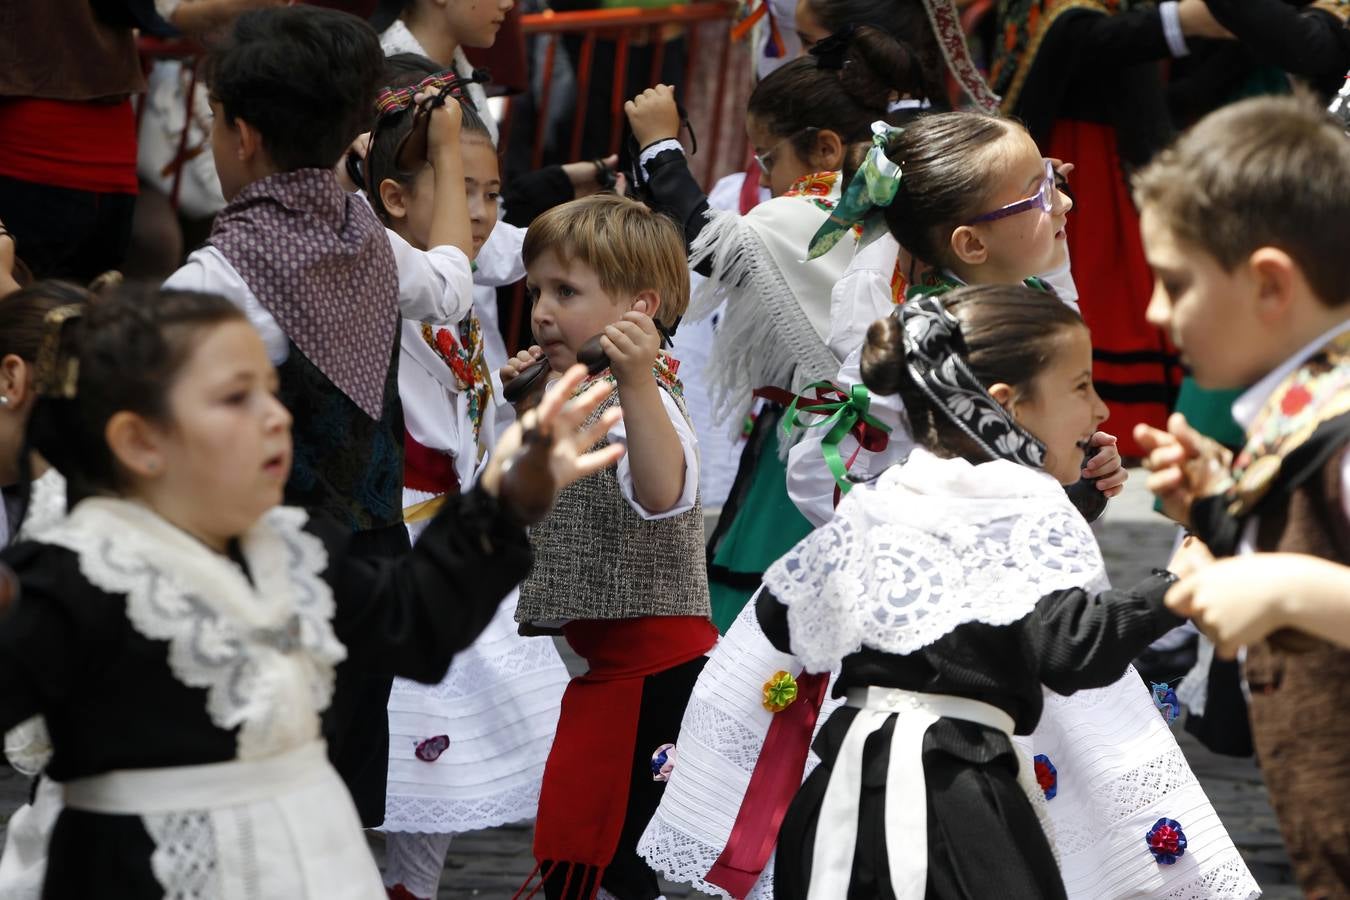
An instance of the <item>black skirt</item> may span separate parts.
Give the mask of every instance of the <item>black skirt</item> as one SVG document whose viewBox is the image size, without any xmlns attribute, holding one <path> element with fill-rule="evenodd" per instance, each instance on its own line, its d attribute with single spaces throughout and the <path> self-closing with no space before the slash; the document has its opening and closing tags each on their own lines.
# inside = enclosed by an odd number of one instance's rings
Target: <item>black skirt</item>
<svg viewBox="0 0 1350 900">
<path fill-rule="evenodd" d="M 888 853 L 927 853 L 927 900 L 1060 900 L 1066 897 L 1061 876 L 1036 813 L 1017 782 L 1018 761 L 1007 735 L 977 724 L 953 719 L 939 719 L 924 736 L 922 753 L 927 809 L 927 846 L 917 843 L 914 835 L 886 835 L 884 817 L 886 774 L 896 717 L 892 717 L 865 741 L 857 842 L 847 900 L 896 900 L 889 881 Z M 806 900 L 816 826 L 832 770 L 847 730 L 858 710 L 842 706 L 823 726 L 813 747 L 822 760 L 791 803 L 780 832 L 775 865 L 775 896 L 781 900 Z"/>
</svg>

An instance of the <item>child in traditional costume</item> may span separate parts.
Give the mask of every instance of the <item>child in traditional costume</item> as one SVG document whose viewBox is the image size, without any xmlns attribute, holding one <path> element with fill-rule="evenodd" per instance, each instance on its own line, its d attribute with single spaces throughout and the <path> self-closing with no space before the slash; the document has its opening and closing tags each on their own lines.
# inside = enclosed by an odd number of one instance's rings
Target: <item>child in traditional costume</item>
<svg viewBox="0 0 1350 900">
<path fill-rule="evenodd" d="M 694 297 L 691 318 L 708 317 L 722 307 L 709 364 L 716 416 L 739 429 L 759 389 L 768 390 L 775 405 L 804 386 L 832 375 L 840 360 L 826 343 L 829 330 L 829 290 L 851 260 L 854 243 L 851 238 L 817 260 L 803 264 L 804 245 L 837 204 L 845 146 L 868 136 L 872 120 L 888 115 L 888 105 L 918 88 L 914 60 L 907 50 L 879 29 L 864 27 L 844 32 L 764 77 L 750 98 L 746 127 L 762 168 L 761 183 L 775 195 L 743 216 L 730 211 L 710 212 L 707 199 L 692 177 L 674 131 L 679 124 L 671 94 L 650 92 L 629 105 L 629 115 L 641 114 L 642 164 L 648 203 L 683 225 L 695 270 L 709 277 Z M 763 568 L 810 528 L 795 512 L 786 496 L 777 426 L 782 416 L 779 404 L 759 412 L 730 495 L 709 546 L 714 623 L 725 630 L 756 588 Z M 667 116 L 652 115 L 651 106 L 665 106 Z"/>
<path fill-rule="evenodd" d="M 28 418 L 37 400 L 34 374 L 47 314 L 64 305 L 88 301 L 89 294 L 73 285 L 48 280 L 7 295 L 0 304 L 0 353 L 3 357 L 0 390 L 0 483 L 17 494 L 19 513 L 13 523 L 7 514 L 0 521 L 7 533 L 2 543 L 7 545 L 59 520 L 66 510 L 64 478 L 28 447 L 25 437 Z M 39 715 L 9 730 L 4 736 L 4 753 L 13 769 L 36 780 L 31 802 L 17 809 L 6 824 L 4 848 L 0 855 L 0 898 L 7 900 L 38 900 L 46 868 L 48 842 L 61 806 L 59 785 L 41 775 L 51 757 L 51 739 L 44 721 Z"/>
<path fill-rule="evenodd" d="M 568 674 L 551 640 L 517 635 L 514 590 L 498 609 L 483 635 L 457 658 L 439 684 L 431 686 L 396 678 L 389 698 L 390 756 L 385 822 L 386 848 L 385 882 L 394 897 L 435 897 L 453 835 L 534 816 L 544 767 Z M 410 536 L 415 542 L 440 506 L 476 481 L 496 435 L 498 403 L 485 359 L 485 329 L 472 306 L 461 321 L 444 328 L 405 319 L 401 325 L 399 385 L 405 428 L 404 510 Z M 438 196 L 442 179 L 434 161 L 398 161 L 407 134 L 418 127 L 416 97 L 458 86 L 454 74 L 433 72 L 416 73 L 413 84 L 396 84 L 377 99 L 381 114 L 364 161 L 374 208 L 391 229 L 416 248 L 426 249 L 445 218 L 458 212 L 468 227 L 470 257 L 482 248 L 496 224 L 500 176 L 491 135 L 477 112 L 461 97 L 460 153 L 465 177 L 453 204 Z M 467 273 L 453 289 L 468 297 L 474 287 Z"/>
<path fill-rule="evenodd" d="M 343 192 L 331 170 L 368 120 L 383 59 L 375 33 L 360 19 L 330 10 L 299 6 L 244 14 L 211 59 L 210 80 L 214 111 L 212 150 L 228 206 L 216 217 L 208 243 L 165 283 L 176 289 L 216 292 L 236 302 L 256 326 L 281 377 L 281 398 L 294 415 L 295 461 L 287 487 L 287 502 L 327 512 L 355 533 L 354 552 L 386 557 L 408 551 L 401 501 L 403 429 L 397 382 L 399 316 L 435 323 L 462 319 L 465 309 L 445 304 L 459 295 L 445 286 L 465 276 L 469 263 L 463 253 L 422 252 L 386 232 L 364 198 Z M 326 720 L 330 754 L 355 796 L 364 823 L 373 826 L 382 821 L 388 748 L 386 706 L 390 682 L 384 675 L 357 676 L 339 667 L 339 680 L 357 679 L 361 690 L 341 690 Z M 432 128 L 451 133 L 441 144 L 458 151 L 457 106 L 433 116 Z M 443 173 L 457 184 L 463 174 Z"/>
<path fill-rule="evenodd" d="M 1350 294 L 1350 270 L 1340 226 L 1350 219 L 1350 147 L 1340 126 L 1304 100 L 1262 98 L 1234 104 L 1206 117 L 1136 179 L 1144 246 L 1157 281 L 1148 316 L 1181 346 L 1199 384 L 1210 389 L 1252 385 L 1233 406 L 1234 416 L 1246 430 L 1246 443 L 1236 458 L 1197 434 L 1175 415 L 1167 430 L 1139 429 L 1138 437 L 1149 451 L 1150 483 L 1169 515 L 1191 528 L 1217 556 L 1269 551 L 1305 553 L 1343 564 L 1350 560 L 1350 510 L 1345 502 L 1350 434 Z M 1308 896 L 1342 896 L 1350 892 L 1350 812 L 1350 650 L 1296 631 L 1288 627 L 1247 645 L 1243 666 L 1254 745 L 1299 883 Z"/>
<path fill-rule="evenodd" d="M 1173 575 L 1157 572 L 1130 591 L 1110 591 L 1097 541 L 1061 487 L 1078 479 L 1082 449 L 1107 412 L 1091 386 L 1091 343 L 1080 319 L 1057 299 L 1023 286 L 985 286 L 914 299 L 870 331 L 864 377 L 877 394 L 900 390 L 917 445 L 906 463 L 851 491 L 832 520 L 769 569 L 757 607 L 759 622 L 773 645 L 800 658 L 807 672 L 839 671 L 836 691 L 847 698 L 814 743 L 821 760 L 787 810 L 778 842 L 774 894 L 781 898 L 1063 897 L 1190 896 L 1249 898 L 1258 891 L 1144 689 L 1127 665 L 1134 654 L 1177 621 L 1162 604 Z M 1031 734 L 1029 749 L 1011 738 Z"/>
<path fill-rule="evenodd" d="M 76 899 L 115 890 L 128 899 L 168 896 L 374 898 L 384 895 L 351 799 L 325 756 L 319 718 L 337 690 L 334 668 L 345 659 L 355 668 L 435 681 L 489 621 L 500 600 L 529 567 L 531 556 L 523 526 L 546 511 L 555 488 L 618 459 L 612 449 L 580 454 L 614 419 L 607 416 L 575 433 L 608 393 L 600 388 L 568 407 L 545 397 L 529 433 L 508 432 L 479 487 L 447 504 L 409 556 L 396 562 L 350 553 L 351 529 L 323 513 L 281 506 L 291 458 L 290 415 L 277 398 L 278 376 L 256 331 L 237 305 L 219 296 L 186 292 L 127 291 L 49 312 L 37 363 L 37 402 L 27 427 L 31 447 L 67 476 L 72 512 L 4 553 L 23 590 L 0 624 L 0 729 L 42 713 L 52 736 L 51 778 L 62 783 L 65 805 L 52 836 L 44 897 Z M 583 380 L 579 368 L 563 379 L 568 391 Z"/>
<path fill-rule="evenodd" d="M 923 116 L 899 131 L 877 122 L 872 144 L 838 211 L 812 239 L 810 254 L 818 256 L 860 226 L 866 242 L 860 257 L 889 237 L 903 249 L 908 297 L 944 293 L 964 284 L 1025 284 L 1063 296 L 1061 281 L 1052 286 L 1038 275 L 1062 270 L 1068 260 L 1067 217 L 1072 205 L 1051 162 L 1044 159 L 1024 128 L 1013 121 L 979 113 L 957 112 Z M 788 491 L 797 507 L 813 524 L 825 523 L 852 482 L 867 480 L 906 456 L 913 444 L 906 430 L 898 396 L 870 397 L 860 378 L 861 345 L 855 343 L 832 382 L 819 386 L 826 397 L 847 400 L 819 408 L 809 393 L 798 403 L 801 410 L 819 409 L 834 416 L 799 416 L 795 424 L 808 424 L 807 434 L 789 453 Z M 896 300 L 891 284 L 853 272 L 843 294 L 837 289 L 830 330 L 842 335 L 861 335 L 872 321 L 894 309 Z M 1100 432 L 1092 438 L 1099 451 L 1085 467 L 1086 483 L 1073 488 L 1081 504 L 1095 519 L 1109 496 L 1119 493 L 1126 476 L 1113 436 Z M 850 418 L 841 427 L 837 409 Z"/>
<path fill-rule="evenodd" d="M 538 562 L 521 588 L 516 617 L 524 629 L 559 631 L 590 668 L 568 686 L 540 797 L 534 848 L 548 897 L 592 897 L 602 886 L 626 900 L 653 900 L 661 893 L 655 876 L 633 849 L 660 798 L 660 785 L 652 782 L 651 759 L 658 746 L 674 743 L 690 690 L 717 635 L 709 620 L 696 440 L 682 405 L 677 361 L 661 350 L 661 330 L 672 327 L 688 303 L 688 269 L 679 230 L 664 217 L 631 200 L 601 195 L 554 207 L 531 224 L 524 248 L 536 346 L 523 353 L 501 373 L 508 390 L 518 378 L 538 386 L 573 364 L 582 348 L 596 338 L 604 355 L 593 377 L 618 385 L 609 405 L 623 407 L 625 425 L 609 429 L 605 444 L 626 443 L 628 456 L 617 469 L 579 482 L 563 494 L 553 513 L 530 533 Z"/>
</svg>

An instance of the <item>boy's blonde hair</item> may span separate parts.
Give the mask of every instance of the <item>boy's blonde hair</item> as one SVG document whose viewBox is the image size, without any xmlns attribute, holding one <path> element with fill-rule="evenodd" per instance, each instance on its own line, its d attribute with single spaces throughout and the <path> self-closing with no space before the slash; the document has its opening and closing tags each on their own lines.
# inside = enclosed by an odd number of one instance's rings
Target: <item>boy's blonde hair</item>
<svg viewBox="0 0 1350 900">
<path fill-rule="evenodd" d="M 1320 301 L 1331 308 L 1350 302 L 1350 250 L 1344 237 L 1350 218 L 1350 139 L 1327 113 L 1308 99 L 1297 97 L 1263 97 L 1234 103 L 1205 117 L 1136 176 L 1133 183 L 1136 204 L 1157 214 L 1174 236 L 1210 254 L 1227 271 L 1231 271 L 1261 247 L 1279 247 L 1295 261 Z"/>
<path fill-rule="evenodd" d="M 661 297 L 656 319 L 667 328 L 673 327 L 689 306 L 690 282 L 685 242 L 675 222 L 640 203 L 611 194 L 596 194 L 551 208 L 529 224 L 522 250 L 526 268 L 544 253 L 552 250 L 565 265 L 577 259 L 595 272 L 602 287 L 608 293 L 631 296 L 650 288 Z"/>
</svg>

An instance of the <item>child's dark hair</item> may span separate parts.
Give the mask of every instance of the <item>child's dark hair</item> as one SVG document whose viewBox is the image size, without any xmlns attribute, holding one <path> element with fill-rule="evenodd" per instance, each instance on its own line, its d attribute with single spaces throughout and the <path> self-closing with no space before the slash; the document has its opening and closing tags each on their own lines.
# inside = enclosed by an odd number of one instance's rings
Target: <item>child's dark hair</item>
<svg viewBox="0 0 1350 900">
<path fill-rule="evenodd" d="M 90 296 L 89 292 L 72 283 L 49 280 L 36 282 L 0 299 L 0 356 L 15 355 L 31 366 L 36 363 L 42 340 L 46 332 L 45 320 L 48 314 L 61 306 L 86 303 Z"/>
<path fill-rule="evenodd" d="M 770 134 L 780 139 L 790 138 L 795 152 L 804 159 L 809 156 L 818 130 L 831 130 L 846 144 L 869 140 L 873 121 L 892 119 L 888 106 L 893 96 L 915 95 L 923 92 L 917 64 L 911 51 L 878 28 L 863 26 L 830 38 L 847 42 L 841 59 L 835 60 L 829 55 L 808 55 L 785 64 L 761 80 L 750 97 L 747 112 Z"/>
<path fill-rule="evenodd" d="M 1008 384 L 1023 397 L 1029 396 L 1033 379 L 1053 360 L 1065 329 L 1086 327 L 1076 313 L 1053 295 L 1020 285 L 982 285 L 959 288 L 941 296 L 942 305 L 960 322 L 961 345 L 956 349 L 981 385 Z M 869 327 L 861 358 L 861 372 L 865 386 L 878 395 L 900 394 L 915 442 L 939 456 L 964 458 L 975 463 L 987 460 L 987 455 L 945 416 L 914 383 L 906 368 L 901 325 L 894 316 L 888 316 Z"/>
<path fill-rule="evenodd" d="M 948 266 L 950 238 L 956 227 L 983 212 L 997 186 L 991 176 L 1002 170 L 992 164 L 991 148 L 1021 125 L 1008 119 L 972 112 L 951 112 L 923 116 L 908 124 L 903 132 L 892 138 L 887 148 L 887 156 L 902 167 L 902 175 L 896 196 L 883 213 L 889 229 L 901 245 L 917 258 L 934 266 Z"/>
<path fill-rule="evenodd" d="M 83 313 L 58 324 L 49 324 L 41 340 L 53 342 L 52 371 L 44 371 L 39 359 L 38 379 L 47 381 L 29 419 L 27 442 L 67 479 L 70 504 L 87 495 L 119 492 L 124 484 L 105 438 L 106 423 L 119 411 L 129 411 L 162 423 L 169 419 L 168 396 L 176 377 L 199 342 L 203 330 L 231 321 L 247 321 L 238 307 L 219 295 L 159 289 L 148 285 L 127 285 L 95 298 L 84 293 Z M 73 373 L 73 385 L 64 385 L 66 372 Z M 39 354 L 47 359 L 46 347 Z"/>
<path fill-rule="evenodd" d="M 1332 308 L 1350 303 L 1350 256 L 1345 247 L 1346 222 L 1350 222 L 1350 143 L 1339 123 L 1317 104 L 1303 97 L 1260 97 L 1231 104 L 1207 116 L 1134 177 L 1136 204 L 1154 214 L 1175 237 L 1208 253 L 1229 273 L 1260 247 L 1280 248 L 1296 262 L 1320 302 Z"/>
<path fill-rule="evenodd" d="M 389 215 L 379 194 L 379 184 L 386 179 L 392 179 L 405 186 L 411 183 L 418 171 L 405 172 L 399 168 L 395 158 L 399 145 L 412 126 L 415 108 L 411 106 L 403 110 L 378 117 L 371 127 L 372 139 L 363 165 L 370 175 L 369 201 L 382 221 L 388 224 Z M 401 53 L 388 56 L 380 81 L 382 87 L 401 88 L 415 85 L 445 68 L 424 56 L 412 53 Z M 461 137 L 471 135 L 492 143 L 492 134 L 466 92 L 460 99 L 461 113 Z"/>
<path fill-rule="evenodd" d="M 367 23 L 350 14 L 311 6 L 294 6 L 248 12 L 238 18 L 227 40 L 210 55 L 206 74 L 210 90 L 230 125 L 241 118 L 258 131 L 270 160 L 283 172 L 312 167 L 332 168 L 366 124 L 373 101 L 373 88 L 385 61 L 376 34 Z"/>
<path fill-rule="evenodd" d="M 910 49 L 917 64 L 919 83 L 911 92 L 916 96 L 927 98 L 938 108 L 947 109 L 945 89 L 946 64 L 937 39 L 928 20 L 923 3 L 918 0 L 808 0 L 809 9 L 820 24 L 831 32 L 837 32 L 849 26 L 873 26 L 882 30 Z"/>
</svg>

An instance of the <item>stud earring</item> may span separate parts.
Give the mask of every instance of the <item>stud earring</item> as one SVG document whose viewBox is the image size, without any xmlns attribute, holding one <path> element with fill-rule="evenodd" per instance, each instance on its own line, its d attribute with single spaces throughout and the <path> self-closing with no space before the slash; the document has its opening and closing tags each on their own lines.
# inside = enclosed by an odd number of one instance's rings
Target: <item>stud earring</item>
<svg viewBox="0 0 1350 900">
<path fill-rule="evenodd" d="M 6 395 L 0 395 L 0 406 L 7 406 L 10 402 L 10 398 Z"/>
</svg>

